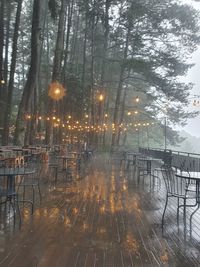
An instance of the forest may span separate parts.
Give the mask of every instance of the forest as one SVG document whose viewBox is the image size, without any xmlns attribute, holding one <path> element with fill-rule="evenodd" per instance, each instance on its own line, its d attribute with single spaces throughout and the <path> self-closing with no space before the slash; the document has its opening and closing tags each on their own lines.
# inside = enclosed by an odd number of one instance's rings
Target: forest
<svg viewBox="0 0 200 267">
<path fill-rule="evenodd" d="M 188 61 L 200 42 L 199 13 L 192 7 L 176 0 L 0 0 L 0 139 L 2 145 L 14 144 L 18 145 L 64 143 L 81 141 L 90 143 L 105 149 L 138 145 L 149 146 L 157 145 L 164 147 L 178 143 L 181 139 L 175 129 L 175 125 L 183 125 L 187 119 L 197 116 L 197 112 L 191 112 L 188 108 L 190 104 L 189 95 L 193 85 L 184 83 L 180 80 L 193 65 Z"/>
</svg>

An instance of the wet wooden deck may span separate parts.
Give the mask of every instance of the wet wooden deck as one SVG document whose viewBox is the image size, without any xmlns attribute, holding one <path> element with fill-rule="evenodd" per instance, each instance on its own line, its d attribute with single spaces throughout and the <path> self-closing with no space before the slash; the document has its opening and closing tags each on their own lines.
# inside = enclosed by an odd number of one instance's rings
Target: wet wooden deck
<svg viewBox="0 0 200 267">
<path fill-rule="evenodd" d="M 182 220 L 178 228 L 176 221 L 176 206 L 172 200 L 166 214 L 166 224 L 163 236 L 161 229 L 161 218 L 165 200 L 165 191 L 163 186 L 150 188 L 148 179 L 143 183 L 137 184 L 137 180 L 132 170 L 128 172 L 121 170 L 117 161 L 114 165 L 106 156 L 95 156 L 84 170 L 81 176 L 68 183 L 60 173 L 57 185 L 43 176 L 42 190 L 43 198 L 42 204 L 37 203 L 34 215 L 30 215 L 29 208 L 24 206 L 23 215 L 23 223 L 20 230 L 17 225 L 14 229 L 12 219 L 0 223 L 0 266 L 25 267 L 102 267 L 171 266 L 188 266 L 200 266 L 200 217 L 198 213 L 195 215 L 193 233 L 191 238 L 188 229 L 184 230 Z"/>
</svg>

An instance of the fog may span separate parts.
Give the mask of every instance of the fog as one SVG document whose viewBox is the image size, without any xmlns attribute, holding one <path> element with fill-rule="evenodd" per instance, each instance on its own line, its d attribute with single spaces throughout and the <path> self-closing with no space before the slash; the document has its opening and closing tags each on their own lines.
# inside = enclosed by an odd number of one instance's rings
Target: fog
<svg viewBox="0 0 200 267">
<path fill-rule="evenodd" d="M 183 77 L 182 80 L 186 82 L 190 82 L 194 83 L 194 87 L 192 91 L 191 92 L 191 96 L 196 95 L 200 95 L 200 45 L 199 47 L 195 53 L 193 55 L 190 61 L 190 62 L 195 63 L 195 66 L 190 69 L 186 77 Z M 193 119 L 188 120 L 188 121 L 187 125 L 179 129 L 187 132 L 194 136 L 199 137 L 200 137 L 200 115 Z M 189 4 L 189 3 L 194 7 L 200 11 L 200 2 L 193 1 L 187 0 L 182 0 L 182 2 Z M 190 106 L 191 110 L 198 111 L 200 111 L 200 105 L 199 107 L 195 107 L 192 105 L 192 101 L 191 99 L 191 104 Z"/>
</svg>

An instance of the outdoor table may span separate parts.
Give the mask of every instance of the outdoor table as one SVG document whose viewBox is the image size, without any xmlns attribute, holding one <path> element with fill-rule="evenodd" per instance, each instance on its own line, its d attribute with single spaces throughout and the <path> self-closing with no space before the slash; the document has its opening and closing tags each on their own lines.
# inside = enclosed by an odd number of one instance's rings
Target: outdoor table
<svg viewBox="0 0 200 267">
<path fill-rule="evenodd" d="M 4 165 L 8 167 L 18 167 L 24 164 L 24 156 L 16 156 L 12 157 L 5 157 L 1 159 L 1 162 L 4 162 Z"/>
<path fill-rule="evenodd" d="M 153 177 L 153 179 L 156 177 L 153 172 L 153 174 L 152 175 L 152 170 L 155 168 L 152 168 L 152 164 L 156 165 L 154 164 L 158 163 L 156 164 L 160 163 L 160 160 L 155 158 L 149 157 L 141 157 L 141 155 L 138 156 L 140 157 L 136 157 L 136 163 L 137 167 L 141 168 L 141 169 L 143 172 L 146 171 L 146 175 L 150 175 L 150 188 L 151 186 L 151 177 Z M 138 184 L 140 181 L 140 173 L 138 173 Z M 153 184 L 154 184 L 154 180 L 153 180 Z"/>
<path fill-rule="evenodd" d="M 54 173 L 54 182 L 56 186 L 58 178 L 58 173 L 59 165 L 55 163 L 51 163 L 50 162 L 49 167 L 53 169 Z"/>
<path fill-rule="evenodd" d="M 6 157 L 14 156 L 13 155 L 13 150 L 6 148 L 0 148 L 0 150 L 1 156 Z"/>
<path fill-rule="evenodd" d="M 178 177 L 185 179 L 191 180 L 195 182 L 196 187 L 197 199 L 197 203 L 199 202 L 200 204 L 200 189 L 199 191 L 200 187 L 200 172 L 188 171 L 178 171 L 175 175 Z"/>
<path fill-rule="evenodd" d="M 9 201 L 13 198 L 15 198 L 17 194 L 16 185 L 16 177 L 22 176 L 24 177 L 25 175 L 34 174 L 36 170 L 22 167 L 17 167 L 13 168 L 3 167 L 4 168 L 0 168 L 0 178 L 2 177 L 6 177 L 6 191 L 8 192 L 9 200 Z M 29 200 L 22 200 L 24 202 L 30 202 L 33 208 L 33 201 Z M 21 219 L 20 210 L 19 212 L 20 220 L 20 225 L 21 223 Z M 6 203 L 8 200 L 8 196 L 5 201 Z M 19 210 L 19 206 L 17 203 L 18 207 L 18 211 Z"/>
<path fill-rule="evenodd" d="M 41 151 L 41 147 L 33 146 L 29 146 L 28 148 L 31 152 L 31 154 L 35 153 L 39 153 Z"/>
<path fill-rule="evenodd" d="M 65 155 L 61 156 L 57 156 L 58 159 L 62 159 L 63 170 L 66 170 L 67 169 L 68 161 L 72 160 L 76 160 L 76 158 L 68 155 Z"/>
<path fill-rule="evenodd" d="M 8 152 L 12 152 L 12 149 L 6 148 L 0 148 L 0 152 L 4 152 L 4 153 Z"/>
<path fill-rule="evenodd" d="M 0 177 L 7 177 L 7 188 L 14 192 L 15 192 L 15 180 L 16 176 L 28 175 L 31 174 L 35 173 L 35 171 L 36 170 L 22 167 L 10 167 L 12 168 L 6 167 L 2 167 L 4 168 L 0 168 Z"/>
<path fill-rule="evenodd" d="M 12 151 L 16 152 L 17 157 L 19 154 L 22 155 L 23 148 L 19 147 L 16 147 L 12 148 Z"/>
<path fill-rule="evenodd" d="M 190 234 L 192 230 L 192 219 L 193 215 L 197 212 L 200 207 L 200 172 L 188 171 L 178 171 L 175 175 L 180 178 L 190 180 L 188 181 L 193 181 L 195 182 L 196 196 L 196 204 L 192 206 L 196 206 L 197 204 L 197 207 L 192 213 L 190 216 Z"/>
<path fill-rule="evenodd" d="M 126 164 L 126 170 L 129 170 L 130 165 L 134 165 L 135 167 L 136 159 L 136 158 L 138 154 L 136 152 L 132 152 L 128 151 L 130 152 L 126 152 L 125 158 Z"/>
</svg>

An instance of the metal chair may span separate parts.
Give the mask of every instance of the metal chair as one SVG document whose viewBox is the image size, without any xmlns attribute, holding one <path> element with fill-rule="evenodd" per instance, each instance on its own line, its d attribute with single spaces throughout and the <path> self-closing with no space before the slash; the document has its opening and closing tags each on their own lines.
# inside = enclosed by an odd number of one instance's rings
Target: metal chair
<svg viewBox="0 0 200 267">
<path fill-rule="evenodd" d="M 175 175 L 176 173 L 174 168 L 165 165 L 161 167 L 162 172 L 162 176 L 164 180 L 166 189 L 166 200 L 164 209 L 162 217 L 162 229 L 163 231 L 165 213 L 167 208 L 168 202 L 168 198 L 172 197 L 177 199 L 177 224 L 179 224 L 179 211 L 180 207 L 183 207 L 183 213 L 184 225 L 186 228 L 186 207 L 196 206 L 196 202 L 195 205 L 187 205 L 186 202 L 189 199 L 195 199 L 196 201 L 196 195 L 194 191 L 190 191 L 189 189 L 190 183 L 190 179 L 184 179 Z M 183 204 L 179 204 L 181 199 L 183 200 Z"/>
<path fill-rule="evenodd" d="M 140 157 L 136 162 L 137 169 L 138 185 L 140 182 L 140 178 L 143 177 L 143 184 L 144 182 L 144 177 L 149 175 L 151 180 L 151 161 L 146 158 L 147 157 Z"/>
<path fill-rule="evenodd" d="M 9 205 L 9 207 L 8 212 L 10 216 L 11 210 L 11 206 L 13 211 L 14 217 L 13 215 L 14 220 L 14 224 L 15 226 L 16 216 L 16 211 L 18 212 L 19 216 L 19 224 L 21 227 L 21 214 L 20 210 L 19 205 L 18 195 L 15 188 L 15 177 L 17 174 L 18 168 L 9 166 L 9 167 L 5 165 L 6 166 L 1 166 L 0 171 L 1 171 L 0 190 L 0 205 L 4 205 L 5 211 L 8 203 Z M 12 174 L 14 173 L 15 175 Z"/>
<path fill-rule="evenodd" d="M 17 191 L 18 193 L 21 187 L 22 189 L 22 200 L 21 198 L 20 202 L 26 202 L 31 204 L 32 209 L 31 210 L 33 215 L 33 213 L 35 202 L 35 190 L 38 190 L 39 200 L 41 204 L 42 198 L 40 187 L 40 166 L 37 165 L 39 164 L 30 163 L 24 166 L 24 170 L 27 169 L 34 170 L 34 172 L 29 174 L 23 175 L 20 176 L 20 182 L 18 183 L 18 187 Z M 32 197 L 28 197 L 27 199 L 27 190 L 30 189 L 31 189 L 32 193 Z M 30 191 L 29 192 L 30 194 Z"/>
</svg>

